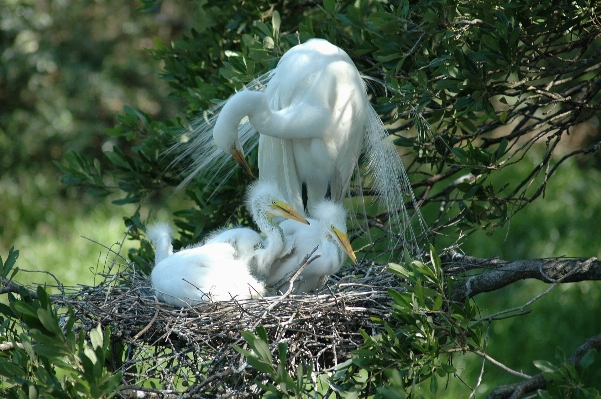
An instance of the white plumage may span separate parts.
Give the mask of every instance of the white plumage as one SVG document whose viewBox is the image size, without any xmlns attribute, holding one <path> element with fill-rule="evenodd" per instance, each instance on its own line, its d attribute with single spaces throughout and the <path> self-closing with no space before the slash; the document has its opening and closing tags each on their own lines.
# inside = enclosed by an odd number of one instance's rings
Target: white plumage
<svg viewBox="0 0 601 399">
<path fill-rule="evenodd" d="M 238 228 L 218 231 L 202 245 L 189 248 L 173 253 L 171 244 L 172 234 L 170 227 L 165 223 L 158 223 L 147 228 L 147 235 L 156 247 L 155 266 L 151 275 L 151 280 L 157 296 L 162 301 L 179 306 L 188 306 L 197 304 L 203 301 L 220 301 L 232 299 L 246 299 L 264 295 L 264 284 L 253 276 L 253 272 L 264 276 L 265 268 L 269 268 L 278 255 L 284 250 L 284 234 L 276 222 L 278 218 L 284 218 L 298 224 L 304 223 L 308 224 L 307 220 L 284 201 L 275 184 L 268 182 L 257 182 L 248 187 L 247 204 L 255 222 L 266 236 L 265 240 L 256 232 L 248 228 Z"/>
<path fill-rule="evenodd" d="M 293 293 L 305 293 L 317 289 L 324 285 L 329 276 L 339 271 L 348 255 L 355 264 L 357 261 L 346 233 L 346 213 L 342 205 L 329 201 L 322 201 L 312 207 L 311 214 L 315 219 L 308 218 L 310 225 L 303 225 L 289 221 L 284 221 L 280 225 L 288 242 L 291 252 L 275 261 L 266 279 L 266 285 L 270 286 L 276 284 L 288 274 L 296 270 L 301 265 L 303 260 L 314 248 L 318 247 L 314 255 L 318 254 L 322 255 L 312 262 L 304 269 L 299 278 L 294 284 Z M 284 293 L 289 287 L 285 283 L 280 289 Z"/>
<path fill-rule="evenodd" d="M 285 249 L 285 238 L 278 222 L 286 219 L 293 224 L 305 224 L 309 223 L 301 214 L 284 201 L 283 196 L 278 188 L 274 183 L 267 181 L 259 181 L 250 185 L 247 191 L 246 204 L 256 224 L 265 236 L 264 240 L 257 232 L 249 228 L 237 228 L 220 230 L 208 238 L 204 243 L 227 243 L 235 249 L 235 257 L 246 262 L 251 271 L 263 277 L 274 261 Z"/>
<path fill-rule="evenodd" d="M 215 243 L 187 249 L 177 252 L 155 265 L 151 275 L 151 280 L 158 299 L 166 303 L 182 307 L 192 306 L 205 301 L 224 301 L 232 299 L 244 299 L 260 297 L 265 292 L 263 283 L 254 278 L 245 263 L 234 258 L 235 251 L 232 246 L 224 243 Z"/>
<path fill-rule="evenodd" d="M 152 242 L 155 247 L 155 265 L 173 254 L 172 240 L 173 234 L 171 227 L 166 222 L 158 222 L 147 227 L 147 238 Z"/>
<path fill-rule="evenodd" d="M 261 180 L 274 180 L 289 203 L 303 213 L 302 191 L 304 182 L 307 188 L 308 208 L 330 194 L 332 199 L 339 203 L 348 192 L 349 182 L 354 171 L 358 171 L 358 158 L 362 147 L 366 158 L 365 176 L 353 180 L 355 195 L 361 196 L 366 181 L 387 214 L 391 230 L 398 234 L 398 241 L 391 240 L 391 246 L 403 245 L 419 257 L 420 251 L 414 232 L 415 227 L 427 230 L 400 157 L 377 113 L 367 100 L 364 83 L 352 61 L 344 51 L 322 39 L 313 39 L 294 47 L 284 54 L 275 69 L 249 83 L 246 88 L 198 117 L 170 150 L 180 154 L 174 163 L 178 165 L 192 158 L 194 163 L 185 171 L 184 186 L 200 173 L 209 179 L 224 180 L 233 172 L 230 154 L 249 172 L 243 149 L 250 151 L 259 143 L 259 168 Z M 411 202 L 416 220 L 413 226 L 404 201 Z M 354 204 L 362 204 L 360 198 Z"/>
<path fill-rule="evenodd" d="M 238 125 L 243 118 L 247 117 L 252 125 L 261 135 L 259 141 L 259 179 L 275 181 L 289 203 L 297 209 L 303 209 L 302 196 L 302 184 L 306 185 L 309 206 L 323 199 L 329 194 L 336 201 L 341 201 L 347 192 L 352 174 L 359 155 L 369 106 L 363 81 L 352 61 L 344 51 L 323 39 L 312 39 L 289 50 L 280 60 L 264 92 L 244 90 L 231 97 L 223 107 L 217 119 L 213 132 L 214 144 L 233 155 L 238 162 L 248 170 L 238 136 Z"/>
</svg>

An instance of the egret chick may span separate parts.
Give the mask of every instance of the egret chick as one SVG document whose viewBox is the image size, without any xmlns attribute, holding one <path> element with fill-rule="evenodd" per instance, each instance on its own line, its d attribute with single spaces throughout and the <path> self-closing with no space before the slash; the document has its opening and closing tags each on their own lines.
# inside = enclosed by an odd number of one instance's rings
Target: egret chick
<svg viewBox="0 0 601 399">
<path fill-rule="evenodd" d="M 346 212 L 342 205 L 327 200 L 319 203 L 312 208 L 311 214 L 315 219 L 309 218 L 310 225 L 295 224 L 285 221 L 279 225 L 293 249 L 291 253 L 281 258 L 274 263 L 266 280 L 266 286 L 274 285 L 287 275 L 300 267 L 303 260 L 316 247 L 319 247 L 315 253 L 322 255 L 307 266 L 300 275 L 299 280 L 295 281 L 293 292 L 298 294 L 312 291 L 324 285 L 330 275 L 338 272 L 344 263 L 348 254 L 355 265 L 357 261 L 347 234 L 346 223 Z M 280 289 L 285 292 L 288 288 L 288 283 Z"/>
<path fill-rule="evenodd" d="M 180 251 L 175 253 L 156 264 L 151 275 L 151 280 L 158 299 L 166 303 L 182 307 L 192 306 L 205 301 L 224 301 L 232 299 L 246 299 L 260 297 L 265 293 L 264 285 L 252 276 L 246 264 L 242 261 L 235 259 L 235 250 L 231 245 L 223 243 L 213 243 Z"/>
<path fill-rule="evenodd" d="M 147 227 L 147 237 L 155 247 L 155 265 L 173 254 L 172 239 L 172 229 L 167 223 L 161 222 Z"/>
<path fill-rule="evenodd" d="M 205 244 L 216 243 L 227 243 L 235 249 L 235 258 L 245 262 L 251 271 L 260 276 L 265 276 L 274 261 L 285 249 L 285 236 L 278 222 L 283 218 L 294 225 L 301 223 L 306 225 L 310 224 L 304 217 L 284 200 L 283 196 L 275 183 L 267 181 L 257 181 L 248 188 L 247 193 L 246 204 L 256 225 L 265 236 L 264 240 L 257 232 L 249 228 L 237 228 L 218 231 L 207 240 Z"/>
</svg>

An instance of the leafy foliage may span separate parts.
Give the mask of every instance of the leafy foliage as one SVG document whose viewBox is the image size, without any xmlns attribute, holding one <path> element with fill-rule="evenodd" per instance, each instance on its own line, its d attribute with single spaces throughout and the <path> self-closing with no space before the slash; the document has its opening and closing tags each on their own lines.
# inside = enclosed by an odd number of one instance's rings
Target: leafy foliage
<svg viewBox="0 0 601 399">
<path fill-rule="evenodd" d="M 113 396 L 121 381 L 121 372 L 113 373 L 107 367 L 110 356 L 110 329 L 103 331 L 100 325 L 89 332 L 89 342 L 81 329 L 77 335 L 74 328 L 76 319 L 72 309 L 68 307 L 64 315 L 59 315 L 54 309 L 46 291 L 42 286 L 38 286 L 35 296 L 21 286 L 19 292 L 20 299 L 9 293 L 9 305 L 1 304 L 0 309 L 2 323 L 0 333 L 6 345 L 13 345 L 10 354 L 4 352 L 0 353 L 0 375 L 4 377 L 4 396 L 10 398 L 38 397 L 57 398 L 108 398 Z"/>
<path fill-rule="evenodd" d="M 255 0 L 246 2 L 201 0 L 195 13 L 199 28 L 177 38 L 157 38 L 151 55 L 163 62 L 162 79 L 170 85 L 171 97 L 185 102 L 187 119 L 208 113 L 213 104 L 276 65 L 279 56 L 292 46 L 311 37 L 323 37 L 345 49 L 365 76 L 386 82 L 392 93 L 377 86 L 369 92 L 396 145 L 410 151 L 407 167 L 433 231 L 459 237 L 476 229 L 491 230 L 505 225 L 511 216 L 544 193 L 549 179 L 567 158 L 595 153 L 600 146 L 597 138 L 588 134 L 599 115 L 599 5 L 590 1 L 540 3 L 489 1 L 336 1 L 289 3 Z M 80 131 L 93 131 L 108 148 L 91 154 L 81 142 L 57 149 L 55 131 L 47 134 L 50 140 L 27 140 L 27 153 L 47 155 L 47 148 L 55 161 L 65 154 L 59 166 L 68 185 L 87 188 L 98 199 L 117 194 L 116 205 L 135 204 L 139 207 L 125 220 L 133 239 L 142 241 L 145 216 L 142 205 L 162 190 L 177 187 L 183 176 L 169 168 L 176 156 L 166 151 L 186 123 L 177 118 L 167 119 L 140 104 L 124 107 L 116 126 L 102 133 L 93 126 L 64 124 L 69 117 L 52 111 L 52 104 L 69 101 L 71 89 L 38 97 L 27 90 L 57 76 L 51 70 L 57 59 L 48 41 L 53 35 L 36 35 L 29 25 L 44 21 L 25 20 L 29 12 L 12 13 L 3 9 L 2 40 L 15 51 L 3 51 L 3 61 L 13 53 L 17 61 L 0 66 L 2 98 L 28 99 L 11 103 L 8 113 L 2 113 L 2 164 L 12 167 L 23 162 L 22 149 L 11 140 L 40 128 L 65 127 L 68 139 Z M 379 320 L 384 332 L 372 337 L 364 331 L 365 345 L 330 375 L 318 375 L 325 391 L 368 392 L 378 397 L 402 397 L 405 392 L 417 396 L 416 387 L 426 384 L 433 395 L 439 391 L 438 378 L 454 374 L 454 351 L 473 351 L 482 347 L 482 329 L 474 303 L 456 304 L 446 298 L 452 281 L 445 277 L 433 250 L 430 264 L 406 259 L 390 266 L 390 271 L 405 279 L 404 289 L 390 289 L 393 310 L 390 320 Z M 25 290 L 0 309 L 3 315 L 1 334 L 9 341 L 24 344 L 0 355 L 2 370 L 21 379 L 6 388 L 13 397 L 35 394 L 60 397 L 107 396 L 117 380 L 107 375 L 108 335 L 96 330 L 90 345 L 82 334 L 75 335 L 69 309 L 63 316 L 54 312 L 45 292 L 38 290 L 36 299 Z M 197 241 L 218 226 L 248 222 L 248 215 L 238 207 L 248 180 L 239 170 L 212 195 L 218 184 L 200 176 L 184 193 L 197 204 L 197 209 L 179 209 L 174 212 L 181 237 L 175 248 Z M 251 350 L 239 348 L 253 366 L 273 381 L 259 384 L 271 396 L 300 395 L 315 388 L 315 371 L 308 365 L 292 376 L 286 369 L 286 345 L 279 345 L 276 362 L 268 350 L 267 337 L 259 328 L 256 334 L 243 333 Z M 594 390 L 580 386 L 581 372 L 566 364 L 564 355 L 556 365 L 539 360 L 536 364 L 555 385 L 539 396 L 595 395 Z M 139 265 L 147 265 L 153 251 L 146 241 L 129 255 Z M 1 272 L 4 279 L 14 277 L 17 254 L 12 248 Z M 528 173 L 517 179 L 512 169 L 525 158 L 532 157 Z M 142 0 L 140 9 L 150 15 L 160 9 L 162 1 Z M 29 121 L 25 110 L 38 109 L 52 121 Z M 137 69 L 114 67 L 112 76 L 139 76 Z M 35 62 L 23 55 L 36 43 L 49 50 L 37 53 Z M 69 107 L 76 110 L 96 108 L 93 101 Z M 98 50 L 85 55 L 99 64 Z M 66 87 L 93 79 L 79 77 Z M 70 377 L 59 382 L 56 370 Z M 386 215 L 371 215 L 377 222 Z"/>
<path fill-rule="evenodd" d="M 539 390 L 538 393 L 539 398 L 544 399 L 555 397 L 592 398 L 596 398 L 600 397 L 599 390 L 588 387 L 582 382 L 582 376 L 587 373 L 597 357 L 597 351 L 591 348 L 582 358 L 577 366 L 580 372 L 572 365 L 568 362 L 564 352 L 558 349 L 556 357 L 558 361 L 558 366 L 546 361 L 539 360 L 534 362 L 537 367 L 548 382 L 548 391 Z"/>
<path fill-rule="evenodd" d="M 276 65 L 278 57 L 297 42 L 320 36 L 345 49 L 365 76 L 387 82 L 394 96 L 374 86 L 374 101 L 383 120 L 394 125 L 390 130 L 398 146 L 410 149 L 414 157 L 408 168 L 416 189 L 425 188 L 422 209 L 430 221 L 432 231 L 448 232 L 452 227 L 459 236 L 480 229 L 503 227 L 510 217 L 544 192 L 548 180 L 565 157 L 555 165 L 553 155 L 568 129 L 598 113 L 599 87 L 587 84 L 598 67 L 597 39 L 593 3 L 563 5 L 559 13 L 551 7 L 533 6 L 528 2 L 510 3 L 429 1 L 412 3 L 406 0 L 385 4 L 363 0 L 359 2 L 325 2 L 323 7 L 308 4 L 267 9 L 260 0 L 241 7 L 235 2 L 220 3 L 204 2 L 198 11 L 200 20 L 212 22 L 168 44 L 156 39 L 152 56 L 165 62 L 161 77 L 169 82 L 173 97 L 186 101 L 189 119 L 208 112 L 217 98 L 222 99 Z M 91 188 L 93 194 L 101 196 L 113 191 L 125 194 L 117 203 L 141 203 L 159 188 L 177 186 L 183 177 L 170 167 L 176 154 L 166 153 L 183 121 L 156 122 L 142 112 L 127 107 L 116 128 L 107 131 L 111 136 L 134 143 L 131 154 L 116 148 L 105 153 L 103 163 L 112 166 L 101 170 L 74 165 L 69 154 L 63 181 Z M 246 181 L 239 171 L 228 181 L 215 183 L 201 177 L 187 188 L 186 193 L 204 212 L 176 210 L 183 245 L 200 240 L 210 230 L 225 223 L 249 223 L 244 214 L 230 212 L 240 203 Z M 539 140 L 547 143 L 541 159 L 521 182 L 493 179 L 502 169 L 511 169 Z M 585 145 L 567 156 L 595 152 L 597 147 Z M 148 12 L 160 4 L 148 0 L 142 8 Z M 111 176 L 115 184 L 102 184 L 106 175 Z M 535 50 L 544 47 L 550 49 L 545 57 Z M 566 58 L 579 59 L 573 66 Z"/>
<path fill-rule="evenodd" d="M 285 371 L 287 344 L 278 343 L 279 363 L 275 366 L 268 344 L 267 334 L 263 328 L 258 328 L 256 334 L 245 332 L 241 333 L 252 351 L 237 348 L 254 368 L 265 374 L 274 384 L 256 383 L 275 397 L 285 397 L 292 390 L 294 398 L 321 388 L 322 397 L 327 397 L 329 392 L 360 392 L 386 398 L 404 397 L 403 391 L 414 397 L 419 397 L 415 387 L 428 380 L 430 392 L 435 395 L 439 389 L 437 376 L 443 377 L 454 374 L 456 370 L 452 363 L 453 355 L 462 352 L 481 349 L 483 345 L 482 325 L 476 321 L 476 308 L 468 302 L 463 306 L 451 302 L 446 295 L 448 280 L 444 275 L 440 259 L 431 247 L 431 262 L 411 261 L 408 257 L 403 265 L 391 264 L 389 270 L 404 280 L 399 290 L 390 289 L 389 293 L 393 301 L 391 314 L 389 320 L 373 319 L 382 325 L 383 332 L 373 336 L 361 331 L 365 342 L 362 347 L 352 352 L 348 361 L 333 368 L 330 374 L 316 373 L 312 384 L 306 384 L 312 374 L 312 366 L 300 367 L 296 381 Z"/>
</svg>

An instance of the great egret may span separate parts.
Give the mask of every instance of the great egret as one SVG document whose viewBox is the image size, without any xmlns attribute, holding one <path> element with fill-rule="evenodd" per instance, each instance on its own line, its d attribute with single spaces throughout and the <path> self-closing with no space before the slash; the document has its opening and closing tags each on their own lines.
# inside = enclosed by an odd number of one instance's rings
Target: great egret
<svg viewBox="0 0 601 399">
<path fill-rule="evenodd" d="M 306 185 L 309 206 L 325 198 L 328 192 L 335 201 L 340 201 L 344 198 L 361 148 L 368 107 L 367 95 L 361 76 L 350 58 L 343 50 L 322 39 L 313 39 L 291 49 L 281 58 L 264 92 L 244 90 L 237 93 L 227 101 L 216 120 L 213 136 L 216 145 L 232 155 L 245 169 L 249 170 L 238 137 L 238 126 L 243 118 L 248 117 L 251 124 L 261 135 L 259 141 L 259 178 L 276 181 L 290 203 L 297 209 L 303 209 L 302 195 L 302 184 Z"/>
<path fill-rule="evenodd" d="M 190 130 L 183 133 L 180 140 L 171 150 L 179 153 L 176 164 L 191 158 L 195 161 L 187 171 L 182 185 L 189 183 L 199 172 L 214 179 L 225 179 L 232 170 L 228 163 L 230 153 L 248 170 L 243 149 L 250 150 L 259 143 L 259 179 L 275 180 L 290 204 L 298 210 L 304 210 L 302 199 L 303 183 L 307 189 L 309 207 L 329 194 L 333 200 L 340 201 L 348 193 L 349 182 L 353 171 L 358 171 L 358 158 L 362 147 L 367 161 L 365 172 L 371 179 L 368 184 L 389 216 L 391 230 L 398 234 L 399 240 L 415 254 L 419 250 L 410 217 L 405 207 L 405 200 L 411 201 L 417 222 L 422 231 L 427 231 L 409 181 L 399 155 L 378 115 L 367 99 L 365 87 L 354 64 L 344 51 L 322 39 L 312 39 L 290 49 L 282 58 L 275 69 L 248 84 L 246 88 L 193 121 Z M 365 180 L 356 177 L 354 193 L 362 193 Z M 257 141 L 257 131 L 261 133 Z"/>
<path fill-rule="evenodd" d="M 244 261 L 235 259 L 235 250 L 231 245 L 224 243 L 214 243 L 182 250 L 171 255 L 155 265 L 151 275 L 152 284 L 159 299 L 170 304 L 182 307 L 195 305 L 204 301 L 225 301 L 233 298 L 240 299 L 256 298 L 262 296 L 265 291 L 263 283 L 254 278 Z"/>
<path fill-rule="evenodd" d="M 276 260 L 268 274 L 265 281 L 268 286 L 276 284 L 288 274 L 298 268 L 301 264 L 303 259 L 318 245 L 317 253 L 322 255 L 307 266 L 300 275 L 299 280 L 295 281 L 294 293 L 306 293 L 324 285 L 328 276 L 337 272 L 342 267 L 348 255 L 356 265 L 357 261 L 346 232 L 346 213 L 344 207 L 340 204 L 325 200 L 312 207 L 311 214 L 315 219 L 309 219 L 309 226 L 287 221 L 282 222 L 280 226 L 290 245 L 293 249 L 291 253 Z M 286 291 L 288 286 L 284 285 L 282 290 Z"/>
<path fill-rule="evenodd" d="M 262 296 L 265 292 L 264 284 L 253 277 L 248 268 L 246 263 L 235 258 L 235 250 L 231 245 L 224 243 L 217 243 L 188 248 L 172 254 L 172 229 L 165 223 L 158 223 L 147 228 L 147 237 L 156 247 L 155 264 L 151 274 L 151 281 L 158 299 L 166 303 L 182 307 L 192 306 L 204 301 L 220 301 L 232 299 L 245 299 Z"/>
<path fill-rule="evenodd" d="M 147 226 L 147 237 L 152 242 L 155 247 L 155 265 L 159 263 L 164 259 L 172 255 L 173 254 L 172 239 L 172 228 L 166 223 L 160 222 Z"/>
<path fill-rule="evenodd" d="M 301 214 L 284 201 L 283 197 L 275 183 L 267 181 L 257 181 L 248 187 L 246 203 L 256 225 L 265 236 L 265 240 L 256 232 L 249 228 L 238 228 L 219 230 L 205 241 L 206 244 L 219 243 L 227 243 L 234 248 L 237 259 L 243 260 L 253 272 L 263 276 L 276 258 L 284 251 L 285 245 L 284 233 L 278 224 L 276 218 L 284 218 L 294 225 L 302 223 L 308 225 L 309 223 Z"/>
<path fill-rule="evenodd" d="M 255 222 L 266 236 L 265 240 L 256 232 L 248 228 L 237 228 L 220 231 L 206 240 L 205 244 L 185 249 L 172 255 L 171 230 L 167 224 L 156 224 L 148 228 L 147 235 L 156 247 L 155 266 L 152 272 L 151 279 L 158 296 L 162 301 L 180 306 L 184 306 L 208 300 L 219 301 L 234 298 L 242 299 L 259 296 L 264 293 L 263 283 L 256 280 L 252 273 L 264 275 L 264 271 L 284 249 L 284 233 L 276 222 L 278 218 L 290 219 L 293 224 L 299 222 L 308 224 L 307 220 L 289 205 L 282 200 L 282 196 L 276 186 L 270 182 L 255 182 L 248 188 L 246 201 Z"/>
</svg>

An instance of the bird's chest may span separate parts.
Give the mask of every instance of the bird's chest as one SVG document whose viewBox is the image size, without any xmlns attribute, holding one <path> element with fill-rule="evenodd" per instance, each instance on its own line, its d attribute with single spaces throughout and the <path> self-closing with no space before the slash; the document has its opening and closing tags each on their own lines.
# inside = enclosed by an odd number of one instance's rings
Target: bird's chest
<svg viewBox="0 0 601 399">
<path fill-rule="evenodd" d="M 302 139 L 295 140 L 292 147 L 295 164 L 302 181 L 313 180 L 318 180 L 323 179 L 325 183 L 334 171 L 335 167 L 336 152 L 334 148 L 328 145 L 328 143 L 320 139 Z"/>
</svg>

